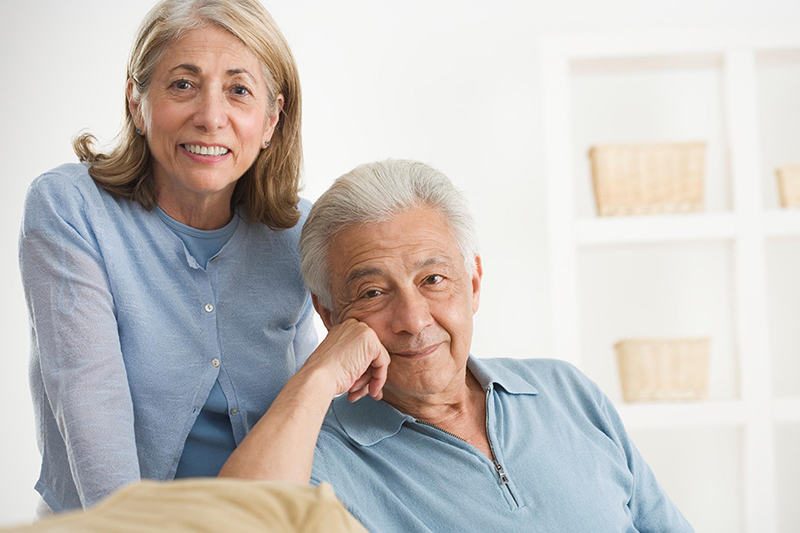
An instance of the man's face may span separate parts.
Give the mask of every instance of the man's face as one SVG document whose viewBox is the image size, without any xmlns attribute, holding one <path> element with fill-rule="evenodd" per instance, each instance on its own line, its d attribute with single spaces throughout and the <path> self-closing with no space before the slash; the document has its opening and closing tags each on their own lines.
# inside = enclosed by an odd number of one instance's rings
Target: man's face
<svg viewBox="0 0 800 533">
<path fill-rule="evenodd" d="M 479 257 L 472 273 L 466 271 L 461 253 L 445 219 L 436 209 L 416 208 L 381 223 L 348 228 L 338 233 L 331 244 L 331 286 L 333 309 L 328 313 L 322 309 L 323 320 L 328 328 L 351 317 L 364 322 L 374 330 L 392 358 L 384 392 L 387 399 L 395 398 L 408 401 L 432 399 L 434 395 L 446 394 L 464 386 L 466 364 L 471 344 L 473 315 L 478 309 L 481 274 Z"/>
</svg>

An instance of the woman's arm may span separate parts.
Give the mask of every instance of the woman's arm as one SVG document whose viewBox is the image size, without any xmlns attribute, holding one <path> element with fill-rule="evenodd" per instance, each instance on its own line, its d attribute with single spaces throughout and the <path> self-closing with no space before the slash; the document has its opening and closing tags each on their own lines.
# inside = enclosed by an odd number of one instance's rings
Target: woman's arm
<svg viewBox="0 0 800 533">
<path fill-rule="evenodd" d="M 351 402 L 370 394 L 374 399 L 381 399 L 390 357 L 374 332 L 365 324 L 351 318 L 330 329 L 328 335 L 300 369 L 288 382 L 266 413 L 230 457 L 218 475 L 222 477 L 237 477 L 249 479 L 284 481 L 307 484 L 310 480 L 315 447 L 321 426 L 330 403 L 335 396 L 347 392 Z"/>
<path fill-rule="evenodd" d="M 86 207 L 80 192 L 60 175 L 40 177 L 30 188 L 26 201 L 20 239 L 20 265 L 32 332 L 32 387 L 33 399 L 39 413 L 52 412 L 57 427 L 48 427 L 49 416 L 38 416 L 45 454 L 58 454 L 60 446 L 47 448 L 48 439 L 62 439 L 67 456 L 49 458 L 67 462 L 82 505 L 87 508 L 123 485 L 139 479 L 139 467 L 134 433 L 133 406 L 120 346 L 113 296 L 110 289 L 102 255 L 97 248 L 93 229 L 83 211 Z M 50 479 L 44 478 L 50 490 L 57 491 Z"/>
</svg>

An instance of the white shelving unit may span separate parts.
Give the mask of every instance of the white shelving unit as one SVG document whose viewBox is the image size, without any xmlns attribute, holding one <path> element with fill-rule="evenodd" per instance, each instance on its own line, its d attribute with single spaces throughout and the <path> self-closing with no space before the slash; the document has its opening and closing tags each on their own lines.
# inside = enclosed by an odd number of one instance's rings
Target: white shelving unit
<svg viewBox="0 0 800 533">
<path fill-rule="evenodd" d="M 800 424 L 800 396 L 775 398 L 772 390 L 765 247 L 769 237 L 800 238 L 800 211 L 765 206 L 759 127 L 758 82 L 757 76 L 758 54 L 774 51 L 800 51 L 800 32 L 795 28 L 733 28 L 717 30 L 691 29 L 549 35 L 543 39 L 541 49 L 544 143 L 544 167 L 547 183 L 553 341 L 554 355 L 585 369 L 600 347 L 583 345 L 580 270 L 581 254 L 591 251 L 695 243 L 729 246 L 731 266 L 730 307 L 732 338 L 733 397 L 693 403 L 617 404 L 629 430 L 686 431 L 698 428 L 722 428 L 741 436 L 740 530 L 749 533 L 777 533 L 775 424 Z M 713 64 L 721 89 L 719 128 L 723 137 L 719 147 L 725 197 L 706 212 L 693 214 L 603 218 L 585 215 L 576 185 L 575 150 L 588 147 L 576 146 L 572 128 L 583 117 L 573 115 L 571 93 L 577 68 L 612 77 L 633 70 L 660 70 L 680 62 L 691 63 Z M 608 365 L 615 365 L 614 359 L 608 356 Z"/>
</svg>

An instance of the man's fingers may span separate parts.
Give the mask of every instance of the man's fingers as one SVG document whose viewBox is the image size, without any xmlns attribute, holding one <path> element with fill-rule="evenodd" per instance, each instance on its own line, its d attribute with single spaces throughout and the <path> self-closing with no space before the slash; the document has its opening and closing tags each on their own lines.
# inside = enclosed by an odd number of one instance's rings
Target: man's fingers
<svg viewBox="0 0 800 533">
<path fill-rule="evenodd" d="M 383 379 L 374 379 L 370 382 L 368 387 L 370 396 L 372 396 L 376 400 L 380 400 L 382 397 L 382 389 L 385 384 L 385 378 Z"/>
<path fill-rule="evenodd" d="M 386 382 L 388 374 L 388 367 L 390 363 L 390 358 L 387 351 L 382 347 L 382 353 L 372 362 L 371 369 L 371 379 L 368 386 L 369 388 L 369 393 L 374 399 L 379 400 L 382 398 L 382 390 Z"/>
<path fill-rule="evenodd" d="M 367 387 L 363 387 L 355 391 L 348 392 L 348 401 L 352 403 L 357 401 L 364 397 L 369 393 L 369 389 Z"/>
<path fill-rule="evenodd" d="M 372 378 L 369 369 L 357 379 L 350 388 L 350 392 L 355 392 L 369 384 Z"/>
</svg>

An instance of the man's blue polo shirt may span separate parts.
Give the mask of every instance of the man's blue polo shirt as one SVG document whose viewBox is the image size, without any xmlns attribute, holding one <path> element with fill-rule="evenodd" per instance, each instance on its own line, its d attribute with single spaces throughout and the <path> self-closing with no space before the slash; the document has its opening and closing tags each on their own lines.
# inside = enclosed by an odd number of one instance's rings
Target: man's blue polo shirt
<svg viewBox="0 0 800 533">
<path fill-rule="evenodd" d="M 487 393 L 487 427 L 497 464 L 468 443 L 402 413 L 381 400 L 377 402 L 368 397 L 351 405 L 343 395 L 334 400 L 321 430 L 314 457 L 312 483 L 330 482 L 344 505 L 372 532 L 484 532 L 488 531 L 589 532 L 685 532 L 694 531 L 655 480 L 654 475 L 629 438 L 613 406 L 597 386 L 570 364 L 554 360 L 476 359 L 471 357 L 467 366 Z"/>
</svg>

